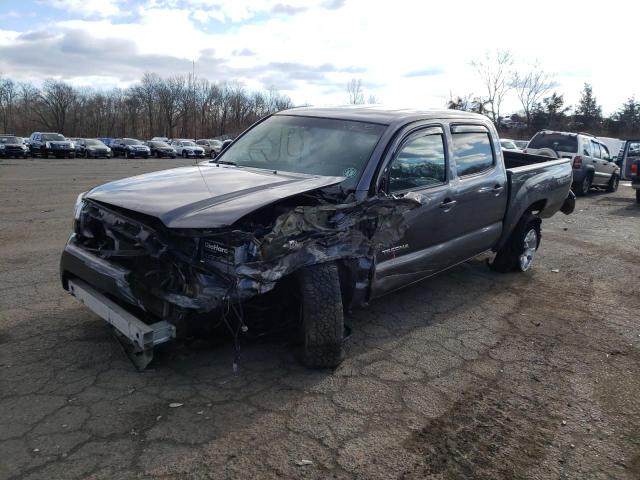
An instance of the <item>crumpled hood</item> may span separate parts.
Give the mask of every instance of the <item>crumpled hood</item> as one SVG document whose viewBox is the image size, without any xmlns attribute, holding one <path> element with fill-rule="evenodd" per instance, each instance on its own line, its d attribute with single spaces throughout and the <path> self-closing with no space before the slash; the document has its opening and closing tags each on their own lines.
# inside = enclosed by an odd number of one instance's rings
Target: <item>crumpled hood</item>
<svg viewBox="0 0 640 480">
<path fill-rule="evenodd" d="M 338 184 L 345 178 L 281 172 L 275 173 L 270 171 L 224 165 L 204 164 L 150 173 L 108 183 L 95 188 L 86 194 L 86 198 L 152 216 L 161 220 L 165 226 L 172 228 L 216 228 L 229 225 L 251 212 L 285 198 L 320 188 Z"/>
</svg>

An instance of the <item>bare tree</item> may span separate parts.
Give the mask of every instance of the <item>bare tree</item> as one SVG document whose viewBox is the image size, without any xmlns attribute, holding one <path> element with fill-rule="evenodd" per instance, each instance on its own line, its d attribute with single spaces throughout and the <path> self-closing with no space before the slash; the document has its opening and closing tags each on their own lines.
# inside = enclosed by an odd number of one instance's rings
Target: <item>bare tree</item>
<svg viewBox="0 0 640 480">
<path fill-rule="evenodd" d="M 364 104 L 365 102 L 365 98 L 364 93 L 362 87 L 362 80 L 353 78 L 347 85 L 346 89 L 348 96 L 348 103 L 353 105 Z"/>
<path fill-rule="evenodd" d="M 378 97 L 374 94 L 369 94 L 367 101 L 368 104 L 377 104 L 381 103 Z"/>
<path fill-rule="evenodd" d="M 500 107 L 507 93 L 512 87 L 510 80 L 511 76 L 511 68 L 513 64 L 513 57 L 509 50 L 498 50 L 494 52 L 486 54 L 484 59 L 472 61 L 471 64 L 477 71 L 483 83 L 487 95 L 486 102 L 489 107 L 490 117 L 496 126 L 500 116 Z"/>
<path fill-rule="evenodd" d="M 193 75 L 164 78 L 152 73 L 146 73 L 140 82 L 126 89 L 97 90 L 74 87 L 64 82 L 53 80 L 45 81 L 42 87 L 37 87 L 30 83 L 17 83 L 10 79 L 0 78 L 0 130 L 23 135 L 39 130 L 56 131 L 74 137 L 125 136 L 145 138 L 157 135 L 209 138 L 215 136 L 236 134 L 264 116 L 292 106 L 291 98 L 272 89 L 267 92 L 246 90 L 240 83 L 213 83 L 206 79 L 197 78 Z"/>
<path fill-rule="evenodd" d="M 531 125 L 532 114 L 535 108 L 548 92 L 552 90 L 556 84 L 553 78 L 553 75 L 543 70 L 537 61 L 526 72 L 514 72 L 512 78 L 511 83 L 522 106 L 527 119 L 527 125 Z"/>
</svg>

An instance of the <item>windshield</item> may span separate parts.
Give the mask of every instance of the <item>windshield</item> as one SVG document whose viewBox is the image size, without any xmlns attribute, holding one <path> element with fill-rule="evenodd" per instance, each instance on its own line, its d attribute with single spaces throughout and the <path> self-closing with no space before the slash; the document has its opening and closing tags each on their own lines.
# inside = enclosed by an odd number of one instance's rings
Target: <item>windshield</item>
<svg viewBox="0 0 640 480">
<path fill-rule="evenodd" d="M 578 140 L 576 135 L 570 135 L 555 133 L 542 133 L 542 132 L 535 135 L 533 139 L 528 144 L 527 148 L 532 149 L 550 148 L 557 151 L 577 153 L 578 149 Z"/>
<path fill-rule="evenodd" d="M 143 145 L 143 143 L 141 141 L 133 139 L 124 139 L 123 142 L 126 145 Z"/>
<path fill-rule="evenodd" d="M 150 145 L 155 147 L 166 148 L 171 147 L 166 142 L 160 141 L 153 141 L 148 143 L 150 144 Z"/>
<path fill-rule="evenodd" d="M 60 134 L 42 134 L 41 137 L 43 141 L 64 141 L 66 140 L 64 136 Z"/>
<path fill-rule="evenodd" d="M 232 162 L 240 166 L 244 166 L 309 174 L 348 177 L 343 186 L 347 188 L 354 186 L 386 126 L 353 121 L 278 115 L 269 118 L 249 131 L 226 149 L 220 158 L 222 162 Z"/>
<path fill-rule="evenodd" d="M 87 139 L 83 142 L 88 146 L 106 146 L 104 143 L 99 140 L 95 139 Z"/>
<path fill-rule="evenodd" d="M 508 140 L 500 140 L 500 143 L 503 148 L 510 149 L 517 149 L 517 147 L 512 141 Z"/>
<path fill-rule="evenodd" d="M 22 138 L 16 137 L 0 137 L 0 143 L 12 143 L 10 144 L 22 143 Z"/>
<path fill-rule="evenodd" d="M 196 144 L 192 141 L 182 141 L 181 144 L 183 146 L 196 146 Z"/>
</svg>

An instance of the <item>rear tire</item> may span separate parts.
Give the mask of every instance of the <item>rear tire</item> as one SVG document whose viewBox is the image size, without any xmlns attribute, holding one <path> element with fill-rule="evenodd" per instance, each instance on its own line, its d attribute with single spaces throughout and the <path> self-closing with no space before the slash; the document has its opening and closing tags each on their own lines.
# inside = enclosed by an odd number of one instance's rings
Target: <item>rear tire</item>
<svg viewBox="0 0 640 480">
<path fill-rule="evenodd" d="M 635 190 L 636 194 L 636 202 L 640 204 L 640 189 L 637 189 Z"/>
<path fill-rule="evenodd" d="M 513 271 L 518 271 L 525 272 L 529 270 L 533 262 L 536 250 L 538 249 L 541 239 L 541 219 L 530 212 L 526 212 L 523 216 L 511 235 L 506 244 L 497 252 L 496 256 L 490 266 L 492 270 L 503 273 Z"/>
<path fill-rule="evenodd" d="M 612 193 L 617 191 L 619 184 L 619 179 L 618 175 L 614 174 L 613 174 L 607 186 L 607 192 L 608 192 Z"/>
<path fill-rule="evenodd" d="M 210 158 L 213 159 L 217 158 L 216 157 L 216 152 L 213 150 L 211 150 L 210 154 Z"/>
<path fill-rule="evenodd" d="M 310 368 L 333 368 L 339 365 L 344 357 L 344 318 L 338 269 L 336 263 L 326 263 L 305 267 L 299 270 L 296 275 L 300 286 L 301 296 L 301 316 L 303 336 L 303 364 Z"/>
<path fill-rule="evenodd" d="M 588 174 L 578 186 L 575 192 L 577 196 L 585 196 L 588 194 L 592 184 L 593 179 L 592 175 Z"/>
<path fill-rule="evenodd" d="M 188 154 L 185 149 L 184 151 L 183 149 L 182 156 L 185 160 L 186 159 L 188 158 Z"/>
</svg>

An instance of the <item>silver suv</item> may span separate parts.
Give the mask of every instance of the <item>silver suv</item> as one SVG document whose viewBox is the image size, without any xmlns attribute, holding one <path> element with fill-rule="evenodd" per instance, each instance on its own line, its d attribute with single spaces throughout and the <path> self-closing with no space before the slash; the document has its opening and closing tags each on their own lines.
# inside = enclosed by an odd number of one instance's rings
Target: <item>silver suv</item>
<svg viewBox="0 0 640 480">
<path fill-rule="evenodd" d="M 610 193 L 617 190 L 620 177 L 620 169 L 613 160 L 606 145 L 596 137 L 589 134 L 543 130 L 535 134 L 525 149 L 525 153 L 538 154 L 572 159 L 573 173 L 573 189 L 576 194 L 582 196 L 587 195 L 591 187 L 594 186 L 606 188 Z"/>
</svg>

